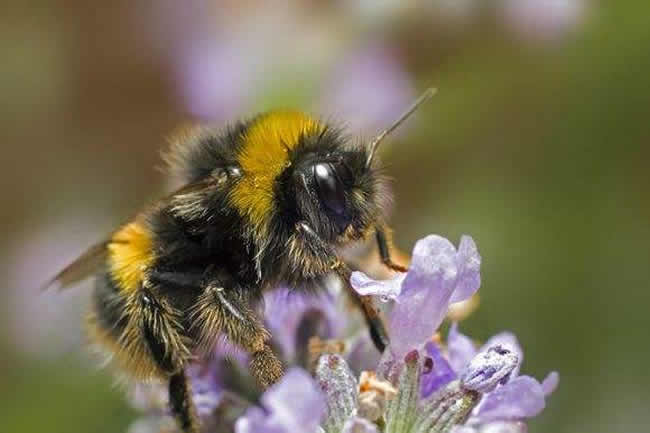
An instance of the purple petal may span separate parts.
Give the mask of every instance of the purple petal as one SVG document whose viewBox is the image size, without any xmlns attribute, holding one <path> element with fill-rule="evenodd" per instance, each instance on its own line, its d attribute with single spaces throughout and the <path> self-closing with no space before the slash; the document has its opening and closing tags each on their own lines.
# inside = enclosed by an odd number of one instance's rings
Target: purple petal
<svg viewBox="0 0 650 433">
<path fill-rule="evenodd" d="M 269 424 L 267 413 L 258 407 L 251 407 L 246 411 L 245 415 L 238 419 L 235 425 L 235 433 L 289 433 L 289 431 L 280 426 L 274 426 Z"/>
<path fill-rule="evenodd" d="M 222 401 L 224 393 L 224 385 L 222 380 L 227 373 L 224 368 L 223 359 L 218 354 L 214 357 L 203 361 L 190 364 L 186 369 L 186 373 L 191 384 L 192 397 L 197 409 L 197 413 L 201 418 L 209 416 Z M 152 413 L 165 413 L 170 414 L 168 400 L 168 391 L 167 387 L 159 383 L 144 384 L 139 382 L 133 389 L 131 395 L 131 403 L 138 409 Z"/>
<path fill-rule="evenodd" d="M 342 331 L 346 324 L 339 313 L 333 296 L 328 291 L 322 291 L 317 294 L 295 292 L 285 288 L 278 288 L 265 294 L 264 302 L 265 308 L 264 314 L 266 322 L 275 342 L 279 344 L 286 359 L 290 360 L 294 358 L 296 347 L 296 340 L 298 329 L 304 324 L 303 320 L 313 314 L 319 321 L 319 336 L 323 338 L 330 338 Z"/>
<path fill-rule="evenodd" d="M 542 383 L 542 388 L 545 396 L 548 396 L 553 393 L 559 384 L 559 372 L 554 371 L 549 373 Z"/>
<path fill-rule="evenodd" d="M 512 372 L 519 362 L 517 355 L 506 347 L 501 345 L 494 345 L 481 352 L 474 358 L 463 372 L 461 376 L 461 383 L 464 388 L 484 393 L 492 391 L 496 386 L 505 382 L 510 376 Z"/>
<path fill-rule="evenodd" d="M 262 396 L 261 401 L 264 407 L 270 411 L 278 423 L 289 427 L 290 432 L 302 430 L 307 431 L 315 430 L 319 423 L 325 409 L 325 401 L 323 395 L 311 376 L 301 369 L 293 368 L 287 372 L 281 381 L 272 387 Z"/>
<path fill-rule="evenodd" d="M 454 380 L 458 377 L 442 354 L 437 346 L 434 342 L 430 342 L 425 345 L 425 350 L 426 356 L 430 357 L 433 362 L 431 370 L 427 372 L 425 368 L 421 377 L 421 383 L 420 390 L 422 398 L 426 398 L 434 392 L 453 380 Z"/>
<path fill-rule="evenodd" d="M 362 332 L 361 335 L 356 336 L 356 338 L 350 345 L 350 349 L 347 356 L 347 361 L 351 369 L 356 372 L 375 370 L 380 360 L 381 355 L 374 345 L 368 332 Z"/>
<path fill-rule="evenodd" d="M 484 351 L 493 346 L 500 345 L 512 351 L 518 358 L 518 363 L 510 377 L 515 377 L 519 375 L 520 368 L 524 358 L 524 352 L 517 338 L 513 333 L 507 332 L 502 332 L 491 337 L 482 347 L 479 351 Z"/>
<path fill-rule="evenodd" d="M 291 433 L 299 431 L 311 433 L 316 431 L 325 410 L 325 404 L 324 397 L 311 377 L 304 371 L 294 367 L 286 373 L 282 380 L 267 390 L 261 398 L 261 403 L 266 410 L 255 407 L 249 408 L 244 416 L 239 419 L 236 424 L 236 433 Z"/>
<path fill-rule="evenodd" d="M 374 280 L 361 272 L 353 272 L 350 281 L 351 285 L 359 295 L 365 296 L 368 295 L 379 296 L 384 300 L 395 300 L 401 292 L 402 282 L 404 281 L 406 274 L 399 274 L 388 280 Z"/>
<path fill-rule="evenodd" d="M 462 372 L 470 362 L 477 355 L 477 350 L 472 340 L 458 331 L 458 323 L 453 323 L 450 328 L 447 341 L 448 347 L 448 353 L 449 363 L 455 372 Z"/>
<path fill-rule="evenodd" d="M 493 392 L 486 396 L 478 411 L 477 417 L 483 422 L 502 420 L 519 420 L 536 416 L 544 409 L 545 405 L 544 392 L 540 383 L 532 377 L 526 376 L 520 376 L 513 379 L 508 383 L 498 388 Z"/>
<path fill-rule="evenodd" d="M 391 352 L 399 359 L 410 350 L 423 344 L 432 336 L 446 315 L 452 294 L 456 286 L 458 271 L 456 260 L 456 251 L 453 245 L 446 239 L 436 235 L 430 235 L 418 241 L 414 247 L 411 265 L 402 285 L 402 291 L 391 314 L 389 329 L 391 340 Z"/>
<path fill-rule="evenodd" d="M 218 338 L 213 351 L 212 354 L 215 360 L 227 360 L 245 369 L 250 360 L 250 354 L 240 347 L 236 345 L 226 338 Z"/>
<path fill-rule="evenodd" d="M 187 372 L 191 382 L 193 400 L 196 406 L 198 415 L 201 417 L 209 416 L 220 403 L 223 396 L 223 384 L 221 380 L 224 374 L 220 360 L 215 359 L 204 364 L 193 364 L 188 367 Z"/>
<path fill-rule="evenodd" d="M 342 433 L 378 433 L 379 431 L 375 424 L 363 418 L 357 417 L 353 417 L 348 420 L 343 427 Z"/>
<path fill-rule="evenodd" d="M 457 285 L 451 299 L 451 303 L 459 302 L 469 298 L 479 289 L 481 281 L 480 274 L 481 257 L 478 252 L 475 242 L 470 236 L 462 235 L 458 250 L 457 259 L 458 272 L 459 272 Z"/>
<path fill-rule="evenodd" d="M 404 284 L 409 287 L 404 288 L 405 293 L 416 290 L 419 288 L 429 288 L 434 284 L 447 290 L 454 289 L 458 275 L 458 270 L 456 256 L 457 254 L 456 249 L 450 241 L 438 235 L 430 235 L 418 241 L 413 249 L 412 260 Z"/>
</svg>

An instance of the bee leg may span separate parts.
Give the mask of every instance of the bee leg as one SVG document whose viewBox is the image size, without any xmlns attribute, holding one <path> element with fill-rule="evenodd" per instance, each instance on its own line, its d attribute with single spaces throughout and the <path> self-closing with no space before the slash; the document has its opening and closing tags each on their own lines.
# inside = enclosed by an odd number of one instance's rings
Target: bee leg
<svg viewBox="0 0 650 433">
<path fill-rule="evenodd" d="M 379 251 L 380 256 L 382 263 L 392 270 L 399 272 L 406 272 L 407 268 L 392 261 L 390 251 L 390 243 L 386 228 L 376 228 L 376 239 Z"/>
<path fill-rule="evenodd" d="M 181 370 L 170 377 L 169 384 L 169 400 L 171 410 L 184 433 L 199 433 L 199 428 L 197 420 L 195 407 L 193 402 L 190 384 L 186 377 L 185 372 Z"/>
<path fill-rule="evenodd" d="M 342 264 L 337 268 L 337 273 L 344 282 L 344 286 L 348 294 L 355 304 L 363 313 L 368 326 L 371 339 L 379 352 L 383 353 L 386 347 L 389 343 L 388 335 L 384 323 L 380 314 L 373 302 L 371 296 L 366 296 L 360 295 L 351 287 L 350 282 L 351 272 L 346 265 Z"/>
<path fill-rule="evenodd" d="M 171 411 L 177 420 L 184 433 L 199 433 L 199 424 L 189 385 L 183 369 L 190 356 L 190 352 L 186 344 L 186 340 L 181 322 L 181 313 L 165 300 L 157 298 L 148 280 L 141 291 L 137 294 L 133 303 L 140 310 L 129 314 L 133 318 L 137 318 L 138 323 L 133 323 L 129 325 L 130 332 L 139 332 L 145 343 L 151 356 L 160 370 L 169 377 L 169 398 Z"/>
<path fill-rule="evenodd" d="M 167 374 L 172 374 L 181 370 L 186 362 L 190 357 L 190 352 L 187 346 L 187 339 L 184 335 L 184 330 L 181 323 L 182 314 L 166 301 L 155 296 L 151 290 L 145 288 L 137 294 L 140 311 L 135 314 L 131 313 L 130 317 L 137 318 L 140 323 L 130 326 L 131 329 L 136 328 L 142 335 L 152 357 L 160 369 Z"/>
<path fill-rule="evenodd" d="M 227 315 L 226 324 L 224 328 L 226 335 L 231 341 L 247 350 L 251 355 L 249 366 L 251 373 L 261 387 L 265 389 L 279 380 L 284 373 L 283 365 L 271 348 L 268 342 L 272 335 L 266 330 L 260 320 L 254 313 L 246 301 L 242 301 L 244 297 L 239 297 L 239 306 L 223 295 L 222 300 L 231 314 Z"/>
<path fill-rule="evenodd" d="M 313 229 L 305 222 L 299 222 L 296 227 L 296 233 L 302 233 L 304 244 L 309 245 L 311 249 L 319 252 L 322 256 L 331 258 L 332 263 L 331 267 L 340 277 L 348 294 L 355 304 L 363 313 L 368 326 L 371 338 L 376 348 L 383 353 L 389 342 L 388 336 L 383 321 L 379 312 L 374 306 L 371 297 L 359 295 L 350 285 L 351 271 L 347 265 L 339 259 L 331 247 L 321 239 Z"/>
<path fill-rule="evenodd" d="M 269 342 L 271 335 L 264 327 L 261 321 L 250 306 L 249 298 L 242 288 L 236 288 L 225 289 L 221 283 L 213 283 L 208 285 L 191 313 L 194 317 L 200 334 L 199 343 L 204 349 L 213 346 L 215 336 L 223 335 L 231 342 L 241 347 L 251 355 L 249 366 L 252 375 L 262 388 L 266 388 L 280 379 L 284 372 L 282 363 L 270 347 Z"/>
<path fill-rule="evenodd" d="M 252 357 L 249 366 L 251 373 L 263 389 L 265 389 L 272 385 L 280 379 L 284 373 L 284 370 L 281 362 L 268 344 L 265 343 L 264 346 L 259 349 L 252 352 Z"/>
</svg>

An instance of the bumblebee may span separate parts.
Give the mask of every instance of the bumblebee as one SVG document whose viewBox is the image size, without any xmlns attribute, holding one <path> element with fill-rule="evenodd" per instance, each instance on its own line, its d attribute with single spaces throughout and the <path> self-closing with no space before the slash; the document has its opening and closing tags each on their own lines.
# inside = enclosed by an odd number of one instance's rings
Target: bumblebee
<svg viewBox="0 0 650 433">
<path fill-rule="evenodd" d="M 223 129 L 199 128 L 177 137 L 165 157 L 172 172 L 183 180 L 185 186 L 148 207 L 64 269 L 47 286 L 66 287 L 94 273 L 96 280 L 86 327 L 91 340 L 108 352 L 120 371 L 135 381 L 167 381 L 171 409 L 184 433 L 200 431 L 184 368 L 193 360 L 208 356 L 219 338 L 224 337 L 250 354 L 250 372 L 263 389 L 282 377 L 284 367 L 269 345 L 271 336 L 254 311 L 265 290 L 284 284 L 297 290 L 312 290 L 321 286 L 328 275 L 337 274 L 365 316 L 375 345 L 383 351 L 388 339 L 380 319 L 369 298 L 359 296 L 349 288 L 350 265 L 340 258 L 341 249 L 352 243 L 375 237 L 383 264 L 396 271 L 406 270 L 391 260 L 385 212 L 389 197 L 386 181 L 375 156 L 379 143 L 435 91 L 430 88 L 391 126 L 368 145 L 347 141 L 340 130 L 295 111 L 272 111 Z"/>
</svg>

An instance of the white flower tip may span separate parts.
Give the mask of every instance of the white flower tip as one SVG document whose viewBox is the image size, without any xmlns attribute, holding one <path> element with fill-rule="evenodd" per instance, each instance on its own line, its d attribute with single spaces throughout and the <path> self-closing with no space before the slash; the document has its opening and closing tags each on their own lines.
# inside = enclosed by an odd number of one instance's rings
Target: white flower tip
<svg viewBox="0 0 650 433">
<path fill-rule="evenodd" d="M 460 239 L 459 247 L 459 251 L 469 251 L 477 254 L 478 256 L 478 252 L 476 244 L 473 238 L 469 235 L 463 234 Z M 479 258 L 480 260 L 480 255 Z"/>
<path fill-rule="evenodd" d="M 476 356 L 472 360 L 464 373 L 462 374 L 461 381 L 464 388 L 484 393 L 492 391 L 499 384 L 507 380 L 514 369 L 518 366 L 519 358 L 515 352 L 506 346 L 497 344 L 480 353 Z"/>
<path fill-rule="evenodd" d="M 364 273 L 359 271 L 353 271 L 350 280 L 351 286 L 356 290 L 357 290 L 369 284 L 373 284 L 375 280 L 373 280 Z"/>
<path fill-rule="evenodd" d="M 396 275 L 392 278 L 387 280 L 374 280 L 362 272 L 355 271 L 351 274 L 350 283 L 353 289 L 361 296 L 378 296 L 382 298 L 382 300 L 395 300 L 401 292 L 401 286 L 406 274 L 402 273 Z"/>
</svg>

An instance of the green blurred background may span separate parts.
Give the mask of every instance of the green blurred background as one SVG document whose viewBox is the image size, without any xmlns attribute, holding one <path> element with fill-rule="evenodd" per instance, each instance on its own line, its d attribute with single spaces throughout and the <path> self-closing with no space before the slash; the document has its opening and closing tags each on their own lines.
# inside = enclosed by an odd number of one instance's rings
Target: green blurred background
<svg viewBox="0 0 650 433">
<path fill-rule="evenodd" d="M 394 182 L 396 204 L 392 215 L 398 245 L 407 250 L 423 234 L 438 233 L 456 241 L 463 232 L 475 237 L 483 258 L 481 308 L 461 326 L 479 339 L 508 328 L 518 335 L 527 353 L 523 371 L 540 378 L 553 368 L 561 372 L 561 386 L 548 402 L 547 410 L 530 424 L 530 432 L 648 432 L 650 261 L 650 148 L 650 4 L 643 1 L 534 0 L 496 1 L 290 1 L 268 8 L 262 1 L 188 2 L 24 2 L 4 0 L 0 18 L 0 139 L 2 144 L 0 272 L 5 276 L 0 311 L 0 432 L 124 432 L 136 415 L 107 371 L 98 369 L 85 353 L 80 325 L 88 290 L 81 288 L 62 295 L 38 295 L 37 285 L 140 206 L 170 188 L 156 168 L 167 135 L 183 121 L 204 120 L 218 123 L 277 105 L 333 114 L 368 136 L 415 94 L 430 84 L 439 87 L 440 93 L 381 151 Z"/>
</svg>

